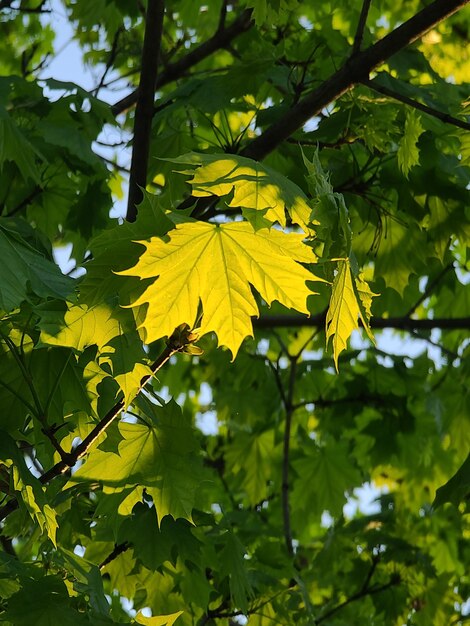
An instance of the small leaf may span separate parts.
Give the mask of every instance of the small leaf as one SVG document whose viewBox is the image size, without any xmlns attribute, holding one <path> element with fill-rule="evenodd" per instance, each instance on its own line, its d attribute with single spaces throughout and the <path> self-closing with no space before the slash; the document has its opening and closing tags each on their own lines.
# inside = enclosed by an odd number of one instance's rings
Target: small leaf
<svg viewBox="0 0 470 626">
<path fill-rule="evenodd" d="M 398 164 L 400 169 L 407 179 L 410 170 L 415 165 L 419 163 L 419 150 L 417 146 L 418 139 L 424 130 L 421 124 L 419 114 L 413 109 L 407 111 L 404 134 L 400 142 L 397 154 Z"/>
<path fill-rule="evenodd" d="M 183 613 L 183 611 L 179 611 L 173 614 L 151 617 L 145 617 L 140 611 L 136 617 L 136 623 L 141 624 L 145 626 L 173 626 L 176 621 Z"/>
<path fill-rule="evenodd" d="M 368 286 L 362 278 L 356 279 L 356 287 L 354 284 L 349 259 L 338 259 L 337 271 L 332 288 L 332 293 L 326 319 L 326 342 L 332 337 L 333 352 L 336 370 L 338 371 L 338 356 L 346 348 L 348 340 L 353 330 L 358 329 L 358 318 L 360 318 L 369 337 L 373 340 L 372 332 L 369 325 L 371 300 L 374 295 Z"/>
<path fill-rule="evenodd" d="M 0 226 L 0 257 L 2 261 L 0 265 L 0 308 L 7 312 L 17 307 L 24 301 L 31 300 L 32 293 L 44 298 L 67 298 L 73 290 L 73 281 L 61 273 L 59 268 L 42 254 L 31 246 L 16 233 L 5 226 Z"/>
</svg>

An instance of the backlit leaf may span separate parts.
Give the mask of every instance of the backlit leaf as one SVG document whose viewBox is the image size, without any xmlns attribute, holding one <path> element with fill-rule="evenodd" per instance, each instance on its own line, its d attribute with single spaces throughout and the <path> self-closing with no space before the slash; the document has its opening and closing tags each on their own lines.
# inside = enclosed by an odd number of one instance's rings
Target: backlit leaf
<svg viewBox="0 0 470 626">
<path fill-rule="evenodd" d="M 338 259 L 337 272 L 333 282 L 331 299 L 326 318 L 326 342 L 332 337 L 333 353 L 336 369 L 338 370 L 338 356 L 346 347 L 352 331 L 359 328 L 358 319 L 360 318 L 368 335 L 372 339 L 372 335 L 369 324 L 371 300 L 374 295 L 364 280 L 360 279 L 356 280 L 356 288 L 354 287 L 352 274 L 349 259 Z"/>
<path fill-rule="evenodd" d="M 261 212 L 264 219 L 271 223 L 278 222 L 281 226 L 286 227 L 286 209 L 294 223 L 298 224 L 305 232 L 309 232 L 311 209 L 307 203 L 307 199 L 303 191 L 291 181 L 271 168 L 256 161 L 236 155 L 207 155 L 192 153 L 171 161 L 199 166 L 189 181 L 192 187 L 192 192 L 195 197 L 221 196 L 233 195 L 227 203 L 229 207 L 241 207 L 248 210 L 245 215 L 253 224 L 255 228 L 264 226 L 258 223 L 258 217 L 250 211 Z"/>
<path fill-rule="evenodd" d="M 110 487 L 121 488 L 136 485 L 144 487 L 154 500 L 159 521 L 166 515 L 171 515 L 175 518 L 182 517 L 191 520 L 191 513 L 196 501 L 196 494 L 199 481 L 199 465 L 196 453 L 197 446 L 191 426 L 176 405 L 171 404 L 156 411 L 158 422 L 152 421 L 145 424 L 120 422 L 118 428 L 121 439 L 117 454 L 98 448 L 90 453 L 85 464 L 76 471 L 71 478 L 72 481 L 97 480 Z"/>
<path fill-rule="evenodd" d="M 406 116 L 405 129 L 404 134 L 400 142 L 397 154 L 399 168 L 407 178 L 409 173 L 409 172 L 413 166 L 419 163 L 419 150 L 417 146 L 418 140 L 424 129 L 421 124 L 419 114 L 413 109 L 408 109 Z"/>
<path fill-rule="evenodd" d="M 315 256 L 309 247 L 302 242 L 303 235 L 283 233 L 272 229 L 255 232 L 252 226 L 244 222 L 217 225 L 198 222 L 180 224 L 169 234 L 167 242 L 157 237 L 141 244 L 147 248 L 136 265 L 120 274 L 156 279 L 131 306 L 149 305 L 141 325 L 145 330 L 147 343 L 171 334 L 177 326 L 186 322 L 191 328 L 195 324 L 200 300 L 203 311 L 200 335 L 213 331 L 218 335 L 219 344 L 227 346 L 235 357 L 244 338 L 252 335 L 252 325 L 250 317 L 258 315 L 258 308 L 250 287 L 251 283 L 269 305 L 276 300 L 285 306 L 307 314 L 306 299 L 312 293 L 306 285 L 307 281 L 319 280 L 299 263 L 314 263 Z"/>
</svg>

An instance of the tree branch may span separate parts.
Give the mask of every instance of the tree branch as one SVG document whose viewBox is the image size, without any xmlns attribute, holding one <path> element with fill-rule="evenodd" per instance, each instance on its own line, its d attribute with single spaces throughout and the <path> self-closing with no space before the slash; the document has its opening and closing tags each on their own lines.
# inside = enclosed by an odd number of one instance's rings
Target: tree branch
<svg viewBox="0 0 470 626">
<path fill-rule="evenodd" d="M 367 18 L 371 3 L 371 0 L 363 0 L 361 11 L 352 49 L 351 56 L 352 57 L 359 53 L 361 48 Z"/>
<path fill-rule="evenodd" d="M 401 94 L 384 86 L 380 85 L 374 80 L 362 80 L 361 83 L 376 92 L 403 103 L 451 125 L 470 131 L 470 123 L 450 115 L 432 107 L 426 105 L 407 96 Z"/>
<path fill-rule="evenodd" d="M 393 575 L 388 583 L 375 587 L 368 588 L 368 587 L 362 589 L 345 600 L 332 609 L 316 619 L 316 624 L 319 624 L 332 616 L 345 607 L 353 602 L 369 595 L 373 595 L 379 593 L 399 584 L 402 581 L 398 575 Z"/>
<path fill-rule="evenodd" d="M 289 491 L 289 475 L 290 453 L 290 444 L 292 421 L 295 408 L 293 403 L 296 377 L 297 358 L 291 358 L 290 369 L 289 382 L 285 404 L 285 413 L 286 411 L 283 445 L 282 485 L 281 499 L 282 503 L 284 534 L 288 555 L 293 556 L 293 547 L 290 514 Z"/>
<path fill-rule="evenodd" d="M 431 330 L 435 328 L 445 330 L 461 330 L 470 329 L 470 318 L 445 318 L 423 319 L 414 319 L 407 317 L 392 317 L 388 318 L 372 318 L 370 322 L 371 328 L 381 329 L 388 328 L 406 331 L 415 330 Z M 257 319 L 253 319 L 253 326 L 257 328 L 270 329 L 284 327 L 316 327 L 325 325 L 326 312 L 324 312 L 308 317 L 302 316 L 301 314 L 269 315 Z"/>
<path fill-rule="evenodd" d="M 119 400 L 108 412 L 78 446 L 67 455 L 67 461 L 62 459 L 40 477 L 39 479 L 42 484 L 46 484 L 55 478 L 63 474 L 88 452 L 88 451 L 125 408 L 123 400 Z M 156 360 L 151 367 L 152 375 L 143 378 L 140 384 L 139 393 L 146 384 L 152 379 L 154 374 L 169 360 L 172 355 L 182 350 L 185 345 L 175 345 L 171 337 L 168 344 Z M 0 508 L 0 522 L 4 519 L 12 512 L 18 508 L 18 501 L 14 498 Z"/>
<path fill-rule="evenodd" d="M 151 128 L 153 116 L 155 89 L 160 48 L 163 27 L 164 7 L 164 0 L 149 0 L 148 3 L 142 57 L 142 66 L 134 124 L 134 136 L 132 154 L 128 201 L 126 220 L 130 222 L 135 221 L 137 214 L 136 205 L 142 201 L 142 188 L 145 188 L 147 180 L 147 171 Z"/>
<path fill-rule="evenodd" d="M 126 541 L 119 544 L 115 544 L 115 546 L 111 553 L 99 564 L 99 570 L 101 570 L 114 560 L 121 554 L 128 550 L 130 548 L 130 544 Z"/>
<path fill-rule="evenodd" d="M 252 10 L 246 10 L 229 26 L 226 28 L 219 27 L 212 37 L 191 51 L 178 61 L 169 64 L 157 77 L 155 84 L 156 90 L 184 75 L 186 71 L 206 58 L 216 51 L 226 46 L 236 37 L 247 30 L 252 26 L 251 16 Z M 138 100 L 139 89 L 136 89 L 130 94 L 112 106 L 112 113 L 116 116 L 134 105 Z"/>
<path fill-rule="evenodd" d="M 371 71 L 390 57 L 423 35 L 431 28 L 463 7 L 468 4 L 469 0 L 436 0 L 376 43 L 365 50 L 348 59 L 342 67 L 316 89 L 292 107 L 279 119 L 241 151 L 242 155 L 254 159 L 261 160 L 308 121 L 312 117 L 316 115 L 326 106 L 352 88 L 356 83 L 367 81 Z"/>
<path fill-rule="evenodd" d="M 426 287 L 420 297 L 416 302 L 409 310 L 406 315 L 406 317 L 410 317 L 418 308 L 429 296 L 435 288 L 447 273 L 449 271 L 454 268 L 453 262 L 451 262 L 442 269 L 436 277 L 432 280 L 428 280 Z"/>
</svg>

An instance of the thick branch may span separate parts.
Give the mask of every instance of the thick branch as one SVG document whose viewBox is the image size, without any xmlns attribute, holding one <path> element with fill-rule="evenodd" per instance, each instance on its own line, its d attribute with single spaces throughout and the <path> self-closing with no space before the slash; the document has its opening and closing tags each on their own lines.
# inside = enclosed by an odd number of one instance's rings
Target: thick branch
<svg viewBox="0 0 470 626">
<path fill-rule="evenodd" d="M 407 96 L 403 95 L 396 91 L 392 90 L 387 87 L 380 85 L 375 80 L 363 80 L 362 83 L 374 91 L 381 94 L 403 103 L 451 125 L 470 131 L 470 123 L 450 115 L 432 107 L 426 105 Z"/>
<path fill-rule="evenodd" d="M 449 330 L 470 329 L 470 318 L 445 318 L 423 319 L 414 319 L 406 317 L 391 317 L 389 318 L 372 318 L 369 325 L 373 328 L 380 329 L 388 328 L 407 331 L 414 330 L 430 330 L 434 329 Z M 268 329 L 284 327 L 316 327 L 325 325 L 325 312 L 307 317 L 298 314 L 270 315 L 253 320 L 254 327 Z"/>
<path fill-rule="evenodd" d="M 436 0 L 372 46 L 350 58 L 339 70 L 303 99 L 258 137 L 253 140 L 242 152 L 243 155 L 260 161 L 285 140 L 304 125 L 310 118 L 316 115 L 327 105 L 338 98 L 351 88 L 357 83 L 369 80 L 369 73 L 387 59 L 417 39 L 438 23 L 468 4 L 469 0 Z"/>
<path fill-rule="evenodd" d="M 226 46 L 236 37 L 250 28 L 252 24 L 251 17 L 251 10 L 245 10 L 228 28 L 219 28 L 213 36 L 177 61 L 168 65 L 157 77 L 155 85 L 156 90 L 184 75 L 186 71 L 207 57 L 214 52 Z M 136 89 L 130 94 L 115 104 L 111 110 L 114 115 L 118 115 L 135 104 L 138 98 L 139 89 Z"/>
<path fill-rule="evenodd" d="M 145 188 L 147 180 L 147 171 L 151 128 L 153 116 L 154 100 L 157 71 L 163 25 L 164 7 L 164 0 L 149 0 L 148 4 L 142 56 L 142 68 L 140 78 L 138 97 L 134 123 L 134 133 L 127 213 L 126 219 L 131 222 L 135 221 L 137 214 L 136 205 L 142 201 L 142 193 L 141 188 Z"/>
</svg>

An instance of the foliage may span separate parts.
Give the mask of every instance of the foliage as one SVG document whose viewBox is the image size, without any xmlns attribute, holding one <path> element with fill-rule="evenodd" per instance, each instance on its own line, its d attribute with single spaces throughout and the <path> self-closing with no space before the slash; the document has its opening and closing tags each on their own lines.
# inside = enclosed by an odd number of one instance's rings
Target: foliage
<svg viewBox="0 0 470 626">
<path fill-rule="evenodd" d="M 470 460 L 469 300 L 469 8 L 464 0 L 353 2 L 278 0 L 189 0 L 134 2 L 123 0 L 0 0 L 0 358 L 0 623 L 9 625 L 144 624 L 151 626 L 206 626 L 222 624 L 450 626 L 468 621 Z M 96 83 L 90 89 L 54 78 L 63 26 L 68 27 Z M 69 254 L 73 268 L 65 276 L 59 268 Z M 156 77 L 148 61 L 159 58 Z"/>
</svg>

